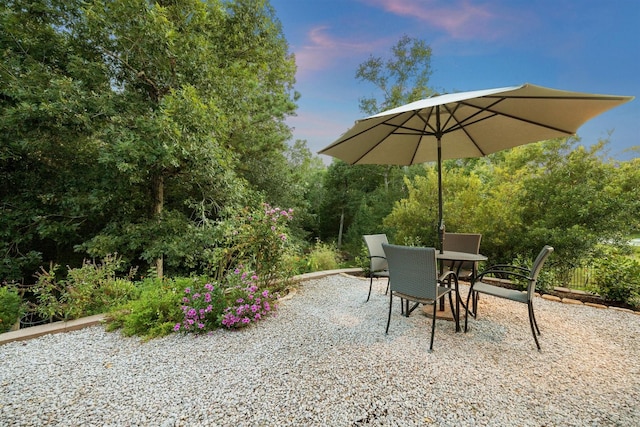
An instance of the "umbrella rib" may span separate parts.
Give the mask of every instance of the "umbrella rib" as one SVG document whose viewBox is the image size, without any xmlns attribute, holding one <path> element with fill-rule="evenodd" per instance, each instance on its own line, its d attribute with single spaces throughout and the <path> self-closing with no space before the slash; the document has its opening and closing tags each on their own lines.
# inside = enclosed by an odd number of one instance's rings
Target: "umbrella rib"
<svg viewBox="0 0 640 427">
<path fill-rule="evenodd" d="M 382 125 L 389 125 L 386 120 L 383 122 L 375 125 L 371 127 L 365 129 L 343 140 L 339 141 L 328 147 L 319 152 L 322 153 L 328 150 L 339 146 L 349 141 L 354 138 L 358 137 L 363 134 L 369 131 L 375 127 Z M 356 160 L 349 164 L 355 164 L 359 161 L 378 145 L 377 144 L 369 150 Z M 393 130 L 387 134 L 387 136 L 394 133 Z M 397 115 L 393 117 L 395 118 L 397 116 Z"/>
<path fill-rule="evenodd" d="M 419 129 L 409 128 L 402 125 L 394 125 L 387 122 L 393 119 L 401 115 L 402 114 L 396 114 L 388 119 L 374 126 L 387 126 L 391 127 L 392 131 L 387 133 L 386 137 L 379 140 L 382 141 L 392 134 L 400 133 L 395 131 L 394 129 L 404 129 L 412 131 L 417 131 L 419 135 L 425 134 Z M 379 142 L 367 150 L 358 158 L 351 164 L 356 164 L 365 157 L 379 145 Z M 408 117 L 408 118 L 404 120 L 403 124 L 410 120 L 410 118 L 417 114 L 416 111 Z M 346 142 L 347 140 L 366 132 L 364 131 L 347 139 L 341 142 Z M 417 145 L 415 150 L 412 156 L 412 162 L 417 152 Z M 410 135 L 414 133 L 408 133 Z M 366 130 L 370 130 L 370 128 Z"/>
<path fill-rule="evenodd" d="M 470 135 L 466 128 L 466 125 L 455 117 L 455 112 L 461 103 L 456 104 L 456 108 L 452 111 L 445 105 L 445 109 L 450 113 L 450 117 L 447 123 L 452 119 L 455 121 L 460 130 L 462 130 L 468 138 L 473 144 L 481 155 L 485 157 L 486 153 L 480 147 L 477 143 L 475 139 Z M 472 124 L 480 122 L 496 115 L 492 115 L 485 118 L 480 119 L 471 123 Z M 455 130 L 453 126 L 452 128 L 447 129 L 444 133 L 451 132 Z M 467 120 L 475 116 L 482 111 L 479 111 L 467 119 Z"/>
<path fill-rule="evenodd" d="M 563 133 L 567 135 L 573 135 L 573 132 L 557 127 L 545 124 L 535 121 L 521 117 L 510 114 L 505 113 L 494 110 L 493 107 L 502 101 L 509 99 L 514 97 L 502 97 L 494 103 L 487 107 L 480 107 L 470 103 L 463 101 L 459 103 L 470 107 L 478 109 L 478 112 L 471 116 L 465 121 L 464 126 L 468 126 L 469 125 L 465 122 L 469 119 L 483 112 L 489 112 L 498 115 L 534 125 Z M 483 120 L 482 119 L 475 122 L 471 122 L 470 124 L 474 124 Z"/>
</svg>

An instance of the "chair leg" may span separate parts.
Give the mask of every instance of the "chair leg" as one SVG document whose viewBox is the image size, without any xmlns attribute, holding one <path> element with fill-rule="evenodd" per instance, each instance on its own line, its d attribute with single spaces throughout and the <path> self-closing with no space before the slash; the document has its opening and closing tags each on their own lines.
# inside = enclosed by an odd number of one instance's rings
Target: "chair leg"
<svg viewBox="0 0 640 427">
<path fill-rule="evenodd" d="M 473 299 L 475 300 L 475 297 L 473 295 L 473 289 L 470 289 L 469 293 L 467 297 L 465 315 L 465 325 L 464 332 L 466 333 L 468 330 L 468 319 L 470 308 L 470 300 Z M 474 308 L 473 314 L 475 318 L 477 315 L 477 308 L 475 307 Z M 474 300 L 474 304 L 475 306 L 475 301 Z"/>
<path fill-rule="evenodd" d="M 461 328 L 460 329 L 459 317 L 460 307 L 460 303 L 459 298 L 456 297 L 456 306 L 454 309 L 452 292 L 449 292 L 449 301 L 451 310 L 455 320 L 456 326 L 456 332 L 460 332 Z"/>
<path fill-rule="evenodd" d="M 436 324 L 437 300 L 436 302 L 434 299 L 433 306 L 433 315 L 431 336 L 430 343 L 430 347 L 429 352 L 432 352 L 433 350 L 434 337 Z"/>
<path fill-rule="evenodd" d="M 386 296 L 388 292 L 389 292 L 390 286 L 390 280 L 388 279 L 387 287 L 385 293 Z"/>
<path fill-rule="evenodd" d="M 541 348 L 536 334 L 537 323 L 536 325 L 533 309 L 533 306 L 531 302 L 530 302 L 526 305 L 528 305 L 529 317 L 532 334 L 534 338 L 537 348 L 540 352 Z"/>
<path fill-rule="evenodd" d="M 540 335 L 541 334 L 536 320 L 532 302 L 530 302 L 531 308 L 531 317 L 532 315 L 534 325 L 536 329 L 538 335 Z"/>
<path fill-rule="evenodd" d="M 392 308 L 393 294 L 391 291 L 389 298 L 390 296 L 389 304 L 388 319 L 387 323 L 386 330 L 385 334 L 388 334 L 389 327 L 390 323 Z M 402 302 L 401 303 L 402 305 Z"/>
<path fill-rule="evenodd" d="M 478 292 L 474 292 L 473 299 L 473 310 L 472 314 L 475 318 L 475 313 L 477 312 L 477 308 L 479 299 L 479 294 Z"/>
<path fill-rule="evenodd" d="M 372 289 L 372 286 L 373 276 L 370 276 L 370 286 L 368 296 L 366 302 L 368 302 L 369 301 Z"/>
</svg>

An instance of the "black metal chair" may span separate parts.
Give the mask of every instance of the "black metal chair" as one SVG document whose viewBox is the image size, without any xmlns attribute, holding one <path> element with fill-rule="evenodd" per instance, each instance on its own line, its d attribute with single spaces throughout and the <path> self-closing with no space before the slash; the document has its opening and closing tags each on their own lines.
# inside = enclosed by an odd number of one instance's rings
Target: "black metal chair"
<svg viewBox="0 0 640 427">
<path fill-rule="evenodd" d="M 446 251 L 451 251 L 475 254 L 479 254 L 482 234 L 472 233 L 444 233 L 443 249 Z M 455 271 L 459 279 L 467 282 L 471 282 L 478 271 L 478 262 L 468 262 L 442 261 L 445 268 Z M 477 309 L 478 295 L 476 292 L 473 299 L 473 314 Z"/>
<path fill-rule="evenodd" d="M 386 234 L 376 234 L 374 235 L 364 235 L 363 238 L 367 247 L 369 261 L 370 259 L 369 270 L 370 286 L 368 296 L 366 301 L 369 301 L 372 289 L 373 278 L 385 278 L 389 279 L 389 275 L 388 266 L 385 254 L 382 248 L 382 243 L 389 243 Z M 388 292 L 389 284 L 387 284 L 387 289 L 384 295 Z"/>
<path fill-rule="evenodd" d="M 406 317 L 420 304 L 433 305 L 433 316 L 430 345 L 430 351 L 433 350 L 434 337 L 436 321 L 437 301 L 445 295 L 449 295 L 449 303 L 455 320 L 456 332 L 460 331 L 459 316 L 459 299 L 456 297 L 456 304 L 454 308 L 452 293 L 458 293 L 458 281 L 456 273 L 452 271 L 447 271 L 439 279 L 437 271 L 436 248 L 414 247 L 382 244 L 388 262 L 390 279 L 390 294 L 388 320 L 386 330 L 388 334 L 391 316 L 393 297 L 396 296 L 406 303 L 404 313 Z M 409 300 L 415 303 L 413 307 L 409 309 Z"/>
<path fill-rule="evenodd" d="M 463 233 L 445 233 L 444 237 L 443 248 L 446 251 L 465 252 L 463 253 L 479 254 L 481 239 L 483 234 Z M 445 267 L 456 272 L 458 276 L 459 280 L 465 280 L 470 281 L 473 275 L 477 270 L 477 262 L 467 262 L 457 263 L 454 261 L 444 261 Z"/>
<path fill-rule="evenodd" d="M 553 247 L 546 245 L 541 251 L 534 262 L 531 269 L 522 266 L 506 265 L 495 265 L 480 273 L 471 287 L 467 299 L 467 307 L 469 307 L 469 299 L 473 292 L 482 293 L 505 299 L 527 304 L 530 326 L 538 350 L 541 349 L 537 335 L 541 334 L 535 318 L 533 303 L 535 290 L 539 274 L 544 263 L 548 257 L 553 251 Z M 527 288 L 526 292 L 502 287 L 497 284 L 490 284 L 489 277 L 494 277 L 494 280 L 527 281 Z M 468 309 L 465 315 L 465 332 L 467 331 L 468 313 Z"/>
</svg>

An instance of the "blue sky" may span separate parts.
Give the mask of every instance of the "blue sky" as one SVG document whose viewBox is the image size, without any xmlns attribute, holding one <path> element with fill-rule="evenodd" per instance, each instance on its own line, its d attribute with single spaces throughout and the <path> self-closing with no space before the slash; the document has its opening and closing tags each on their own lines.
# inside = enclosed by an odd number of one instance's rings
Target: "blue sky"
<svg viewBox="0 0 640 427">
<path fill-rule="evenodd" d="M 294 139 L 304 139 L 314 153 L 332 142 L 353 125 L 354 121 L 365 116 L 357 107 L 360 96 L 380 96 L 372 86 L 355 80 L 356 67 L 372 56 L 388 58 L 392 47 L 403 35 L 424 40 L 432 49 L 430 86 L 441 92 L 451 92 L 494 88 L 530 83 L 558 89 L 603 94 L 636 96 L 633 101 L 613 109 L 587 122 L 577 131 L 584 145 L 590 146 L 613 131 L 609 148 L 610 157 L 625 160 L 640 156 L 640 151 L 624 151 L 633 146 L 640 146 L 640 0 L 311 0 L 271 0 L 298 67 L 296 89 L 301 94 L 297 115 L 286 122 L 294 128 Z M 332 158 L 322 155 L 323 161 L 330 162 Z"/>
</svg>

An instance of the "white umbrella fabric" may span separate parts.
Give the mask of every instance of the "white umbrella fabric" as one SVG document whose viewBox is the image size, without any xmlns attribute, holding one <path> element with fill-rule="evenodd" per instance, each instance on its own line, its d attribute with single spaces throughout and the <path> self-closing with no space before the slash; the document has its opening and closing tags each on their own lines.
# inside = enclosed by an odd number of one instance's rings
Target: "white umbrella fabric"
<svg viewBox="0 0 640 427">
<path fill-rule="evenodd" d="M 318 152 L 338 158 L 350 164 L 375 164 L 410 165 L 437 160 L 439 192 L 439 218 L 440 250 L 442 251 L 444 228 L 442 205 L 441 160 L 446 159 L 480 157 L 505 149 L 543 140 L 574 135 L 579 127 L 588 120 L 612 108 L 632 100 L 632 96 L 601 95 L 552 89 L 526 83 L 519 86 L 455 93 L 436 96 L 414 102 L 356 121 L 355 125 L 334 142 Z"/>
</svg>

